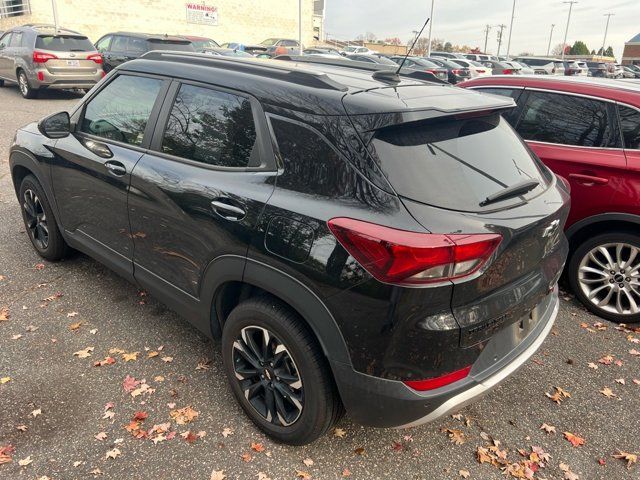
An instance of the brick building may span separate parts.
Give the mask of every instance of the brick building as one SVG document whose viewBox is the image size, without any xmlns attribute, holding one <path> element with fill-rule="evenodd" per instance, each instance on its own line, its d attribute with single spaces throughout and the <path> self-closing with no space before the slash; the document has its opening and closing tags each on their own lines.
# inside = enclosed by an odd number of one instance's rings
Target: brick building
<svg viewBox="0 0 640 480">
<path fill-rule="evenodd" d="M 220 43 L 229 42 L 258 43 L 268 38 L 279 37 L 298 39 L 298 0 L 262 0 L 258 1 L 242 0 L 115 0 L 100 2 L 88 0 L 56 0 L 59 24 L 64 27 L 81 32 L 94 41 L 106 33 L 122 30 L 164 34 L 202 35 L 212 38 Z M 53 23 L 52 0 L 0 0 L 0 30 L 5 30 L 14 26 L 30 23 Z M 302 40 L 306 46 L 314 43 L 314 24 L 316 36 L 322 33 L 322 19 L 318 17 L 324 12 L 324 8 L 314 8 L 314 0 L 302 0 Z"/>
<path fill-rule="evenodd" d="M 622 59 L 622 64 L 636 64 L 640 65 L 640 33 L 629 41 L 625 43 Z"/>
</svg>

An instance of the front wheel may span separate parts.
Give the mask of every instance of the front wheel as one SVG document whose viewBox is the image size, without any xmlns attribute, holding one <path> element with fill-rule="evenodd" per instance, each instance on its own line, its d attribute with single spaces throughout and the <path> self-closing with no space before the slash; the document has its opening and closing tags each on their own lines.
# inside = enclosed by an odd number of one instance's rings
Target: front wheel
<svg viewBox="0 0 640 480">
<path fill-rule="evenodd" d="M 568 268 L 568 280 L 577 298 L 591 311 L 602 318 L 618 323 L 640 323 L 640 236 L 632 233 L 620 232 L 612 232 L 593 237 L 581 244 L 572 255 Z"/>
<path fill-rule="evenodd" d="M 326 360 L 313 335 L 297 315 L 278 301 L 269 297 L 260 297 L 244 301 L 232 311 L 224 325 L 222 339 L 222 353 L 226 373 L 235 397 L 251 420 L 268 435 L 279 441 L 293 445 L 302 445 L 312 442 L 325 433 L 341 415 L 342 407 Z"/>
</svg>

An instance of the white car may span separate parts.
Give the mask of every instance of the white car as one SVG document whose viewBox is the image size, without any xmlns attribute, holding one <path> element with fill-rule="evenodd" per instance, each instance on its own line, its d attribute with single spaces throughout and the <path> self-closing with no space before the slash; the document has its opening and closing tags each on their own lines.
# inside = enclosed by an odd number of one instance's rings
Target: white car
<svg viewBox="0 0 640 480">
<path fill-rule="evenodd" d="M 498 57 L 496 56 L 485 54 L 464 54 L 464 57 L 470 60 L 476 61 L 477 62 L 481 62 L 490 60 L 495 61 L 499 61 Z"/>
<path fill-rule="evenodd" d="M 492 74 L 492 70 L 481 63 L 472 60 L 464 59 L 449 59 L 450 62 L 457 64 L 461 66 L 470 70 L 471 78 L 476 78 L 482 76 L 487 76 Z"/>
<path fill-rule="evenodd" d="M 371 55 L 377 53 L 377 52 L 366 47 L 354 46 L 348 46 L 340 53 L 347 54 L 360 54 Z"/>
<path fill-rule="evenodd" d="M 502 62 L 504 63 L 511 66 L 516 70 L 518 74 L 525 75 L 533 75 L 535 74 L 535 70 L 527 65 L 526 64 L 510 60 L 511 61 L 506 61 Z"/>
</svg>

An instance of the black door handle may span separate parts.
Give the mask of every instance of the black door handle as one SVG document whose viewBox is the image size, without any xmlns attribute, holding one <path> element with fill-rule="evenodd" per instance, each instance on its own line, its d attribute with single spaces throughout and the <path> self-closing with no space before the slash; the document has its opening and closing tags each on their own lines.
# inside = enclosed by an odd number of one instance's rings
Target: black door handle
<svg viewBox="0 0 640 480">
<path fill-rule="evenodd" d="M 125 165 L 120 162 L 111 160 L 104 163 L 105 167 L 109 170 L 109 172 L 115 176 L 123 176 L 127 173 L 126 170 Z"/>
<path fill-rule="evenodd" d="M 211 202 L 211 205 L 213 209 L 218 215 L 227 220 L 235 221 L 239 221 L 243 219 L 246 215 L 246 211 L 239 207 L 228 203 L 230 200 L 227 198 L 221 197 Z"/>
</svg>

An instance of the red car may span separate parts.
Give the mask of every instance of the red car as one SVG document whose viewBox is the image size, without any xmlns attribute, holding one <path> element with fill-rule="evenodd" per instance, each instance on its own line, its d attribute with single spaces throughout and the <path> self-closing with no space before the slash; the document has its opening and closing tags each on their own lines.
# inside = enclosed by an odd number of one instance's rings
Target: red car
<svg viewBox="0 0 640 480">
<path fill-rule="evenodd" d="M 461 86 L 488 93 L 512 97 L 518 106 L 504 115 L 537 155 L 550 169 L 570 183 L 572 204 L 566 231 L 571 250 L 565 273 L 576 296 L 588 309 L 602 317 L 616 322 L 629 323 L 640 322 L 640 84 L 615 80 L 568 77 L 545 77 L 496 76 L 479 78 L 464 82 Z"/>
</svg>

